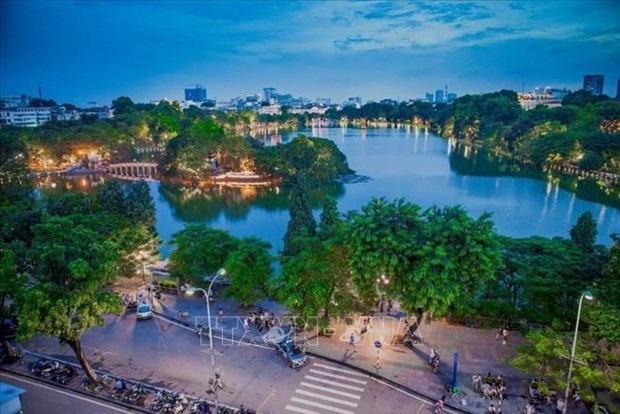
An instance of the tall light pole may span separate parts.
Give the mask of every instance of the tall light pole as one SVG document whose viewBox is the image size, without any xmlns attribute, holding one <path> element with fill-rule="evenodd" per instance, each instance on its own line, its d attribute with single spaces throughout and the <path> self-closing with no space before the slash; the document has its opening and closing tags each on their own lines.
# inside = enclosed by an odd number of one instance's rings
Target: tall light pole
<svg viewBox="0 0 620 414">
<path fill-rule="evenodd" d="M 390 282 L 389 278 L 383 274 L 380 276 L 381 277 L 376 279 L 376 290 L 381 302 L 385 293 L 385 291 L 381 290 L 379 287 L 380 284 L 383 284 L 385 288 Z"/>
<path fill-rule="evenodd" d="M 576 349 L 578 331 L 580 316 L 583 300 L 585 298 L 588 300 L 593 300 L 593 295 L 588 291 L 584 291 L 581 296 L 579 301 L 578 310 L 573 341 L 572 346 L 571 354 L 569 363 L 569 367 L 567 380 L 567 384 L 565 392 L 565 402 L 563 410 L 563 413 L 566 414 L 568 406 L 568 401 L 569 397 L 571 380 L 573 363 Z"/>
<path fill-rule="evenodd" d="M 210 299 L 212 287 L 216 279 L 220 276 L 226 275 L 225 269 L 221 268 L 216 274 L 211 281 L 207 291 L 201 288 L 191 287 L 186 290 L 186 294 L 192 295 L 194 292 L 199 291 L 203 293 L 205 298 L 207 311 L 207 318 L 209 338 L 209 343 L 211 358 L 211 363 L 213 374 L 213 378 L 215 382 L 215 363 L 213 346 L 212 329 L 210 313 Z M 216 399 L 216 412 L 217 410 L 218 401 L 217 394 L 217 385 L 218 384 L 214 383 L 214 387 Z"/>
</svg>

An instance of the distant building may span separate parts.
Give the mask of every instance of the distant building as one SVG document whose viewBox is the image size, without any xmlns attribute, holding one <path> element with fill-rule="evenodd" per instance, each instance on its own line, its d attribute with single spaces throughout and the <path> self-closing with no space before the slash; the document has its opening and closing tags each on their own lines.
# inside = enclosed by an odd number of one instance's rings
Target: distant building
<svg viewBox="0 0 620 414">
<path fill-rule="evenodd" d="M 0 108 L 8 108 L 27 107 L 30 102 L 30 97 L 24 94 L 18 96 L 4 96 L 0 98 Z"/>
<path fill-rule="evenodd" d="M 425 98 L 429 103 L 433 103 L 434 101 L 434 94 L 429 92 L 427 92 Z"/>
<path fill-rule="evenodd" d="M 276 92 L 276 88 L 271 87 L 267 87 L 263 89 L 264 94 L 263 99 L 263 101 L 268 102 L 272 101 L 271 100 L 271 99 L 275 99 Z"/>
<path fill-rule="evenodd" d="M 330 106 L 331 102 L 331 99 L 329 98 L 316 98 L 315 104 L 318 106 L 325 107 L 326 107 Z"/>
<path fill-rule="evenodd" d="M 343 106 L 352 106 L 357 108 L 361 108 L 362 104 L 362 98 L 360 97 L 349 97 L 343 104 Z"/>
<path fill-rule="evenodd" d="M 445 90 L 439 89 L 435 91 L 435 103 L 441 103 L 445 102 L 445 98 L 444 91 Z"/>
<path fill-rule="evenodd" d="M 540 105 L 552 108 L 561 106 L 563 98 L 571 92 L 565 88 L 562 89 L 549 87 L 536 87 L 532 93 L 518 93 L 517 95 L 519 103 L 524 110 L 530 110 Z"/>
<path fill-rule="evenodd" d="M 617 83 L 617 86 L 616 99 L 620 99 L 620 76 Z"/>
<path fill-rule="evenodd" d="M 201 103 L 207 101 L 207 93 L 206 89 L 203 85 L 197 84 L 192 88 L 185 88 L 185 101 L 199 102 Z"/>
<path fill-rule="evenodd" d="M 583 82 L 583 90 L 588 91 L 595 95 L 603 95 L 604 79 L 604 75 L 585 75 Z"/>
<path fill-rule="evenodd" d="M 102 107 L 94 107 L 86 109 L 82 109 L 80 112 L 80 116 L 96 116 L 100 120 L 113 119 L 113 110 L 106 106 Z"/>
<path fill-rule="evenodd" d="M 16 107 L 14 108 L 6 108 L 0 109 L 0 125 L 10 125 L 20 127 L 37 127 L 46 123 L 52 120 L 52 107 L 40 107 L 36 108 L 26 107 Z"/>
<path fill-rule="evenodd" d="M 447 94 L 447 103 L 451 103 L 455 101 L 458 97 L 457 93 L 454 93 L 452 92 Z"/>
<path fill-rule="evenodd" d="M 259 107 L 258 112 L 259 114 L 264 115 L 280 115 L 281 113 L 281 108 L 279 105 L 275 104 L 274 105 L 262 106 Z"/>
</svg>

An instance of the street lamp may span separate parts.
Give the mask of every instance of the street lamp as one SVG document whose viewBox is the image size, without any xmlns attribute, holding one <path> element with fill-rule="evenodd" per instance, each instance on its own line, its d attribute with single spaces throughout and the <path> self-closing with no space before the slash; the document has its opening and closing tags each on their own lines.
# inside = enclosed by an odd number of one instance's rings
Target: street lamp
<svg viewBox="0 0 620 414">
<path fill-rule="evenodd" d="M 383 273 L 380 277 L 376 279 L 376 285 L 375 285 L 378 296 L 379 294 L 380 301 L 380 305 L 381 307 L 380 312 L 383 312 L 383 304 L 384 306 L 383 300 L 385 292 L 380 290 L 379 286 L 381 283 L 384 287 L 388 287 L 386 286 L 389 285 L 390 281 Z"/>
<path fill-rule="evenodd" d="M 225 275 L 226 271 L 222 267 L 216 274 L 211 281 L 207 291 L 201 288 L 189 287 L 186 291 L 187 295 L 192 295 L 194 292 L 199 291 L 203 293 L 205 298 L 207 310 L 207 318 L 209 337 L 209 343 L 211 358 L 211 364 L 215 382 L 215 363 L 213 346 L 212 331 L 211 319 L 210 314 L 210 299 L 212 287 L 216 279 L 220 276 Z M 217 404 L 217 389 L 215 386 L 216 402 L 216 406 Z"/>
<path fill-rule="evenodd" d="M 575 354 L 577 339 L 580 316 L 582 304 L 584 298 L 588 300 L 593 300 L 593 295 L 588 291 L 584 291 L 581 296 L 579 301 L 578 310 L 572 347 L 569 365 L 566 390 L 565 391 L 565 402 L 563 410 L 564 414 L 567 412 L 569 395 L 573 363 Z"/>
</svg>

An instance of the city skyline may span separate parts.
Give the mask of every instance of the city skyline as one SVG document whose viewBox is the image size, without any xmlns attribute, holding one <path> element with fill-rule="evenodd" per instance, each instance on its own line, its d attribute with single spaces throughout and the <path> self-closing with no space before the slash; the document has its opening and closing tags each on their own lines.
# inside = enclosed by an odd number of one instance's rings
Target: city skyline
<svg viewBox="0 0 620 414">
<path fill-rule="evenodd" d="M 141 102 L 165 98 L 182 100 L 184 88 L 198 83 L 206 86 L 209 97 L 220 100 L 262 92 L 263 87 L 310 98 L 325 97 L 339 103 L 354 95 L 367 100 L 420 98 L 446 86 L 460 95 L 508 89 L 518 90 L 547 85 L 579 90 L 586 74 L 605 75 L 604 93 L 613 97 L 620 69 L 620 6 L 613 2 L 340 2 L 152 2 L 25 2 L 7 1 L 1 3 L 0 91 L 1 95 L 36 94 L 40 86 L 45 97 L 84 106 L 91 100 L 105 104 L 122 94 Z"/>
</svg>

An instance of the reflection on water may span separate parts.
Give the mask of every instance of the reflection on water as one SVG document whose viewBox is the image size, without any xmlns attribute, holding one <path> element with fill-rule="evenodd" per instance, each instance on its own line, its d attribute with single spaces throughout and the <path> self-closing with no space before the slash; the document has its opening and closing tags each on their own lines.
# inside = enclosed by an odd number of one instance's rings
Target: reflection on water
<svg viewBox="0 0 620 414">
<path fill-rule="evenodd" d="M 597 242 L 610 246 L 609 233 L 620 233 L 619 189 L 602 189 L 593 181 L 555 174 L 550 177 L 541 172 L 526 168 L 506 159 L 493 160 L 480 150 L 465 148 L 416 128 L 409 132 L 399 129 L 316 128 L 316 135 L 333 140 L 347 157 L 349 164 L 359 174 L 373 179 L 362 183 L 336 184 L 312 188 L 309 199 L 316 219 L 327 195 L 336 198 L 341 212 L 358 210 L 373 197 L 403 198 L 424 208 L 459 204 L 473 217 L 490 212 L 500 234 L 516 237 L 539 235 L 546 237 L 569 237 L 569 230 L 582 212 L 591 211 L 599 225 Z M 280 249 L 289 218 L 290 189 L 282 187 L 255 187 L 185 186 L 169 183 L 149 183 L 157 211 L 157 229 L 163 241 L 169 241 L 174 233 L 182 229 L 185 223 L 202 223 L 225 230 L 238 237 L 254 236 L 271 242 L 274 254 Z M 47 178 L 36 183 L 40 192 L 90 191 L 109 178 L 98 176 L 85 177 Z M 312 135 L 311 129 L 262 137 L 268 145 L 288 142 L 299 134 Z M 166 257 L 170 252 L 170 246 L 163 246 L 162 252 Z"/>
</svg>

